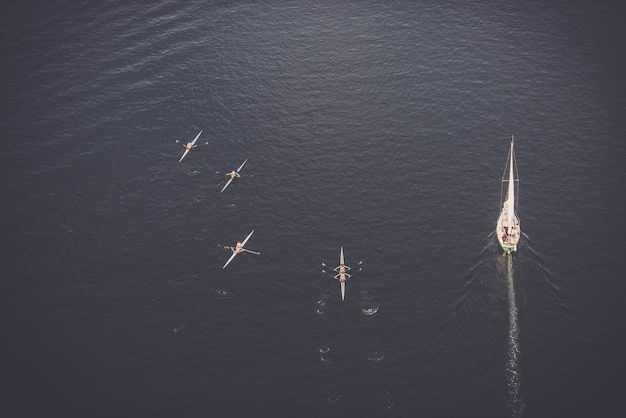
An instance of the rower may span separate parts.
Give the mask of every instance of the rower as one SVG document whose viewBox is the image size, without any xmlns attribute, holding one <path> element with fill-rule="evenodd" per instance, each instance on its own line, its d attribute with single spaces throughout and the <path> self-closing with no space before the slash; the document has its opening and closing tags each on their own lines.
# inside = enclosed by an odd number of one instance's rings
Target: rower
<svg viewBox="0 0 626 418">
<path fill-rule="evenodd" d="M 346 280 L 346 269 L 344 265 L 341 265 L 340 268 L 339 272 L 340 276 L 339 280 L 342 282 L 345 282 Z"/>
<path fill-rule="evenodd" d="M 240 175 L 236 172 L 238 171 L 233 170 L 229 175 L 231 179 L 234 179 L 236 177 L 240 177 Z"/>
</svg>

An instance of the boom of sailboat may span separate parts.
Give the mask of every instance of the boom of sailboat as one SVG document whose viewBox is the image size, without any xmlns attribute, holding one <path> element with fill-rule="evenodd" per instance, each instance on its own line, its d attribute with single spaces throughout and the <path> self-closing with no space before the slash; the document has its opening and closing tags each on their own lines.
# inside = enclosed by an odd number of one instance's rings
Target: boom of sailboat
<svg viewBox="0 0 626 418">
<path fill-rule="evenodd" d="M 224 192 L 224 191 L 231 183 L 234 179 L 236 177 L 241 177 L 239 173 L 246 163 L 247 163 L 248 159 L 247 159 L 235 170 L 234 170 L 226 175 L 230 177 L 229 178 L 227 182 L 223 188 L 220 193 Z"/>
<path fill-rule="evenodd" d="M 517 245 L 521 236 L 520 221 L 516 212 L 517 208 L 517 202 L 516 195 L 519 190 L 519 179 L 517 175 L 517 167 L 514 152 L 514 137 L 512 136 L 507 164 L 505 166 L 505 172 L 502 179 L 502 189 L 504 192 L 504 184 L 507 183 L 506 197 L 502 205 L 500 214 L 497 221 L 496 234 L 501 247 L 507 254 L 517 251 Z M 507 167 L 508 169 L 508 179 L 507 176 Z"/>
<path fill-rule="evenodd" d="M 252 230 L 246 238 L 241 242 L 237 242 L 235 247 L 232 247 L 226 246 L 225 249 L 229 249 L 233 252 L 231 256 L 225 264 L 224 263 L 223 269 L 234 259 L 236 255 L 242 252 L 246 252 L 258 255 L 260 255 L 260 252 L 252 251 L 245 248 L 244 247 L 244 246 L 250 238 L 254 232 L 254 230 Z"/>
</svg>

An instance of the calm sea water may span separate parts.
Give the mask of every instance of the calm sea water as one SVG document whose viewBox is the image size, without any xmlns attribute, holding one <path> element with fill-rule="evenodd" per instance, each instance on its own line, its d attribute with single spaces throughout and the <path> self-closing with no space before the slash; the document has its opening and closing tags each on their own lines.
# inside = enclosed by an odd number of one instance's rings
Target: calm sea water
<svg viewBox="0 0 626 418">
<path fill-rule="evenodd" d="M 624 10 L 591 2 L 482 1 L 250 2 L 62 2 L 5 6 L 2 15 L 2 232 L 1 314 L 3 403 L 12 416 L 323 417 L 490 417 L 619 416 L 625 368 L 624 250 L 625 112 Z M 500 205 L 500 181 L 511 135 L 515 135 L 520 178 L 519 213 L 524 234 L 518 253 L 504 258 L 493 233 Z M 321 262 L 336 266 L 341 245 L 353 274 L 342 303 L 338 283 L 322 272 Z M 262 255 L 241 254 L 224 270 L 229 246 L 255 229 L 247 246 Z M 227 173 L 248 158 L 240 178 L 220 195 Z M 179 165 L 182 146 L 202 130 L 198 145 Z"/>
</svg>

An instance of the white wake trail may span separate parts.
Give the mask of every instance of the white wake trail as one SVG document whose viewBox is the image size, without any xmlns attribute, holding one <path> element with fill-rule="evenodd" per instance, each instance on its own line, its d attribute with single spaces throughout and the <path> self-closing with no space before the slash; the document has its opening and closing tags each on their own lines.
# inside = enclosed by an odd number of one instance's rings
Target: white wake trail
<svg viewBox="0 0 626 418">
<path fill-rule="evenodd" d="M 513 417 L 521 417 L 523 412 L 524 404 L 520 394 L 521 376 L 519 365 L 519 358 L 520 354 L 518 342 L 518 338 L 517 309 L 515 299 L 515 294 L 513 278 L 512 256 L 508 254 L 507 259 L 508 267 L 507 271 L 508 281 L 509 311 L 509 343 L 508 358 L 506 367 L 509 396 L 507 402 Z"/>
</svg>

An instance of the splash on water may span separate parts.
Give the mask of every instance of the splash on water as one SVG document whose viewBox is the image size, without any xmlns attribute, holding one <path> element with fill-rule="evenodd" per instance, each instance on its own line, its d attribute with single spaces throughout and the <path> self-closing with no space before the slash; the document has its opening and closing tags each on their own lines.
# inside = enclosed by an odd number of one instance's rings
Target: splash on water
<svg viewBox="0 0 626 418">
<path fill-rule="evenodd" d="M 359 302 L 359 307 L 363 315 L 370 316 L 374 315 L 378 312 L 379 308 L 377 304 L 373 302 L 365 301 L 361 302 Z"/>
<path fill-rule="evenodd" d="M 314 311 L 316 315 L 320 316 L 325 314 L 327 310 L 327 301 L 329 297 L 329 295 L 324 295 L 315 300 L 314 307 Z"/>
<path fill-rule="evenodd" d="M 319 368 L 324 368 L 329 367 L 333 365 L 334 350 L 332 349 L 330 344 L 326 342 L 322 342 L 314 347 L 314 349 L 310 352 L 313 365 Z"/>
</svg>

